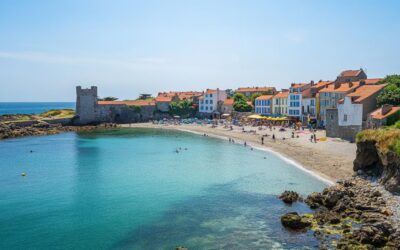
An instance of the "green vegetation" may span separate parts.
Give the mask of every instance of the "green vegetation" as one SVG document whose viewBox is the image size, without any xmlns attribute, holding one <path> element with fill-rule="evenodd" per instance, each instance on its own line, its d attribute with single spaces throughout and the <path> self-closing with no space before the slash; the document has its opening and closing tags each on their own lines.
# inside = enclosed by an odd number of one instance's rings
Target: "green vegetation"
<svg viewBox="0 0 400 250">
<path fill-rule="evenodd" d="M 129 105 L 129 108 L 133 110 L 134 112 L 139 113 L 141 112 L 141 107 L 139 106 L 133 105 Z"/>
<path fill-rule="evenodd" d="M 400 75 L 388 75 L 382 80 L 377 83 L 380 84 L 384 83 L 388 84 L 384 89 L 382 93 L 377 97 L 378 105 L 381 106 L 384 104 L 390 104 L 395 106 L 399 106 L 400 104 Z"/>
<path fill-rule="evenodd" d="M 377 147 L 381 152 L 386 153 L 390 150 L 394 151 L 399 157 L 400 155 L 400 120 L 395 125 L 375 130 L 370 129 L 361 131 L 357 135 L 357 142 L 373 141 L 376 143 Z"/>
<path fill-rule="evenodd" d="M 233 107 L 235 111 L 242 112 L 251 112 L 252 110 L 252 106 L 247 103 L 247 99 L 246 96 L 241 93 L 237 93 L 233 96 L 234 102 Z"/>
<path fill-rule="evenodd" d="M 171 102 L 169 106 L 169 112 L 170 114 L 175 116 L 179 116 L 183 118 L 191 117 L 195 115 L 196 111 L 195 107 L 193 106 L 193 102 L 187 100 L 183 100 L 181 101 Z"/>
<path fill-rule="evenodd" d="M 75 115 L 75 113 L 73 109 L 63 109 L 55 110 L 53 109 L 40 114 L 39 117 L 40 118 L 67 118 L 71 117 Z"/>
<path fill-rule="evenodd" d="M 98 101 L 115 101 L 119 99 L 115 97 L 105 97 L 103 98 L 99 98 Z"/>
</svg>

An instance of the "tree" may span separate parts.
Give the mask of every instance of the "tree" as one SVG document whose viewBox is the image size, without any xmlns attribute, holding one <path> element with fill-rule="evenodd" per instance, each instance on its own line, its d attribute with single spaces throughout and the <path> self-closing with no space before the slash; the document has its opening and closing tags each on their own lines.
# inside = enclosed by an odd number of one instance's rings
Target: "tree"
<svg viewBox="0 0 400 250">
<path fill-rule="evenodd" d="M 188 117 L 194 116 L 196 110 L 193 105 L 193 102 L 188 100 L 184 100 L 180 101 L 174 101 L 170 103 L 169 108 L 169 113 L 172 115 L 177 115 L 185 118 Z"/>
<path fill-rule="evenodd" d="M 245 95 L 241 93 L 235 93 L 233 96 L 234 102 L 243 101 L 247 101 L 247 99 Z"/>
<path fill-rule="evenodd" d="M 99 98 L 98 101 L 115 101 L 119 99 L 115 97 L 105 97 L 103 98 Z"/>
<path fill-rule="evenodd" d="M 235 101 L 233 105 L 234 110 L 238 112 L 251 112 L 252 110 L 252 106 L 247 103 L 247 102 L 243 100 L 238 100 L 240 101 Z"/>
<path fill-rule="evenodd" d="M 389 104 L 393 105 L 398 106 L 400 105 L 400 75 L 389 75 L 377 83 L 378 84 L 386 83 L 387 85 L 383 90 L 382 92 L 377 98 L 378 105 L 381 106 L 385 104 Z"/>
</svg>

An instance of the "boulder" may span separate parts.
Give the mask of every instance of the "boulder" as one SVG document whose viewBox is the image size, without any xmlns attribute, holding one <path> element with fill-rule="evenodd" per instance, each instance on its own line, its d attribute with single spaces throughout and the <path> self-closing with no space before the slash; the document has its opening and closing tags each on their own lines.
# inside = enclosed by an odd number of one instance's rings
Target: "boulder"
<svg viewBox="0 0 400 250">
<path fill-rule="evenodd" d="M 299 229 L 303 229 L 308 227 L 311 226 L 311 222 L 305 217 L 300 216 L 297 212 L 291 212 L 289 213 L 284 214 L 286 215 L 281 216 L 281 222 L 284 227 L 297 230 Z"/>
<path fill-rule="evenodd" d="M 300 197 L 298 193 L 293 191 L 284 191 L 279 197 L 282 201 L 288 204 L 292 204 L 294 202 L 298 201 Z"/>
</svg>

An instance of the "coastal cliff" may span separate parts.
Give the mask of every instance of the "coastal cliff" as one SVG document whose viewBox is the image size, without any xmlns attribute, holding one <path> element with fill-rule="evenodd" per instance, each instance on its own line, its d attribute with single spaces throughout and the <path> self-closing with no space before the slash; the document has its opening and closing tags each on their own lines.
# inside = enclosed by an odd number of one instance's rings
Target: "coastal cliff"
<svg viewBox="0 0 400 250">
<path fill-rule="evenodd" d="M 357 137 L 357 148 L 356 157 L 354 161 L 353 169 L 358 175 L 367 177 L 368 178 L 378 178 L 380 183 L 385 187 L 385 189 L 391 192 L 400 192 L 400 129 L 396 128 L 388 128 L 390 129 L 368 130 L 360 132 Z"/>
</svg>

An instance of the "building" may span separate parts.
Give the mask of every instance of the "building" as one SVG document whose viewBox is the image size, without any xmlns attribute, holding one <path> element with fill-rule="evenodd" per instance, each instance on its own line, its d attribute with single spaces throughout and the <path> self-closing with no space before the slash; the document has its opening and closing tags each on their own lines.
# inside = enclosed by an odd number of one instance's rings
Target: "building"
<svg viewBox="0 0 400 250">
<path fill-rule="evenodd" d="M 218 113 L 220 112 L 219 107 L 221 107 L 223 102 L 227 97 L 226 91 L 222 90 L 221 90 L 217 89 L 207 89 L 203 96 L 199 98 L 199 112 L 202 113 L 207 114 Z"/>
<path fill-rule="evenodd" d="M 177 95 L 160 95 L 160 94 L 154 99 L 155 101 L 157 110 L 161 111 L 162 112 L 168 112 L 169 110 L 170 103 L 173 101 L 179 101 L 179 99 Z"/>
<path fill-rule="evenodd" d="M 367 76 L 363 69 L 362 68 L 358 70 L 346 70 L 341 72 L 337 78 L 335 82 L 340 83 L 353 82 L 367 79 Z"/>
<path fill-rule="evenodd" d="M 162 112 L 168 112 L 169 110 L 170 103 L 174 101 L 174 102 L 186 100 L 191 101 L 197 104 L 198 102 L 198 98 L 202 96 L 204 92 L 200 92 L 188 91 L 186 92 L 160 92 L 155 99 L 157 110 L 161 111 Z"/>
<path fill-rule="evenodd" d="M 76 116 L 74 119 L 74 123 L 79 124 L 93 124 L 105 122 L 127 123 L 134 122 L 141 122 L 156 118 L 156 105 L 154 100 L 149 101 L 147 100 L 123 101 L 98 101 L 97 87 L 93 86 L 89 89 L 82 89 L 81 86 L 76 86 L 76 92 L 77 96 L 76 103 Z"/>
<path fill-rule="evenodd" d="M 233 112 L 234 109 L 233 108 L 234 101 L 231 97 L 230 99 L 225 99 L 222 105 L 221 112 L 225 114 L 229 114 Z"/>
<path fill-rule="evenodd" d="M 375 78 L 371 79 L 367 79 L 359 81 L 344 83 L 332 82 L 324 86 L 326 87 L 320 88 L 317 101 L 317 107 L 319 110 L 318 115 L 322 125 L 324 126 L 326 123 L 325 119 L 326 117 L 325 113 L 327 108 L 336 108 L 339 101 L 345 97 L 348 94 L 355 91 L 359 87 L 365 85 L 376 85 L 383 78 Z"/>
<path fill-rule="evenodd" d="M 272 115 L 272 100 L 274 96 L 272 95 L 264 95 L 257 97 L 255 100 L 255 113 L 262 115 Z"/>
<path fill-rule="evenodd" d="M 368 113 L 367 122 L 367 128 L 376 129 L 374 128 L 379 128 L 382 126 L 388 126 L 393 125 L 396 121 L 400 121 L 400 106 L 398 107 L 392 105 L 386 104 L 382 106 L 382 107 L 375 110 L 369 114 Z"/>
<path fill-rule="evenodd" d="M 283 90 L 277 93 L 277 94 L 273 96 L 272 101 L 272 114 L 276 116 L 287 116 L 288 112 L 288 107 L 287 103 L 288 103 L 289 90 L 287 89 L 281 89 Z"/>
<path fill-rule="evenodd" d="M 342 83 L 335 82 L 327 85 L 323 88 L 319 90 L 319 107 L 320 111 L 319 114 L 320 120 L 322 125 L 325 126 L 326 122 L 326 111 L 329 107 L 331 109 L 333 108 L 337 108 L 337 103 L 338 105 L 339 100 L 343 99 L 346 95 L 356 90 L 359 86 L 365 83 L 356 82 Z"/>
<path fill-rule="evenodd" d="M 260 94 L 264 95 L 269 94 L 267 95 L 272 95 L 276 94 L 276 90 L 275 87 L 240 87 L 234 92 L 239 93 L 241 93 L 247 97 L 249 97 L 254 94 Z"/>
<path fill-rule="evenodd" d="M 328 137 L 338 137 L 347 140 L 354 141 L 357 133 L 366 127 L 367 115 L 374 110 L 377 104 L 376 99 L 386 85 L 382 84 L 380 85 L 363 85 L 353 92 L 346 95 L 343 99 L 339 101 L 337 108 L 327 108 L 326 133 Z"/>
<path fill-rule="evenodd" d="M 306 90 L 312 87 L 313 82 L 308 84 L 306 83 L 293 83 L 289 89 L 288 100 L 288 116 L 296 120 L 302 120 L 302 93 Z"/>
</svg>

